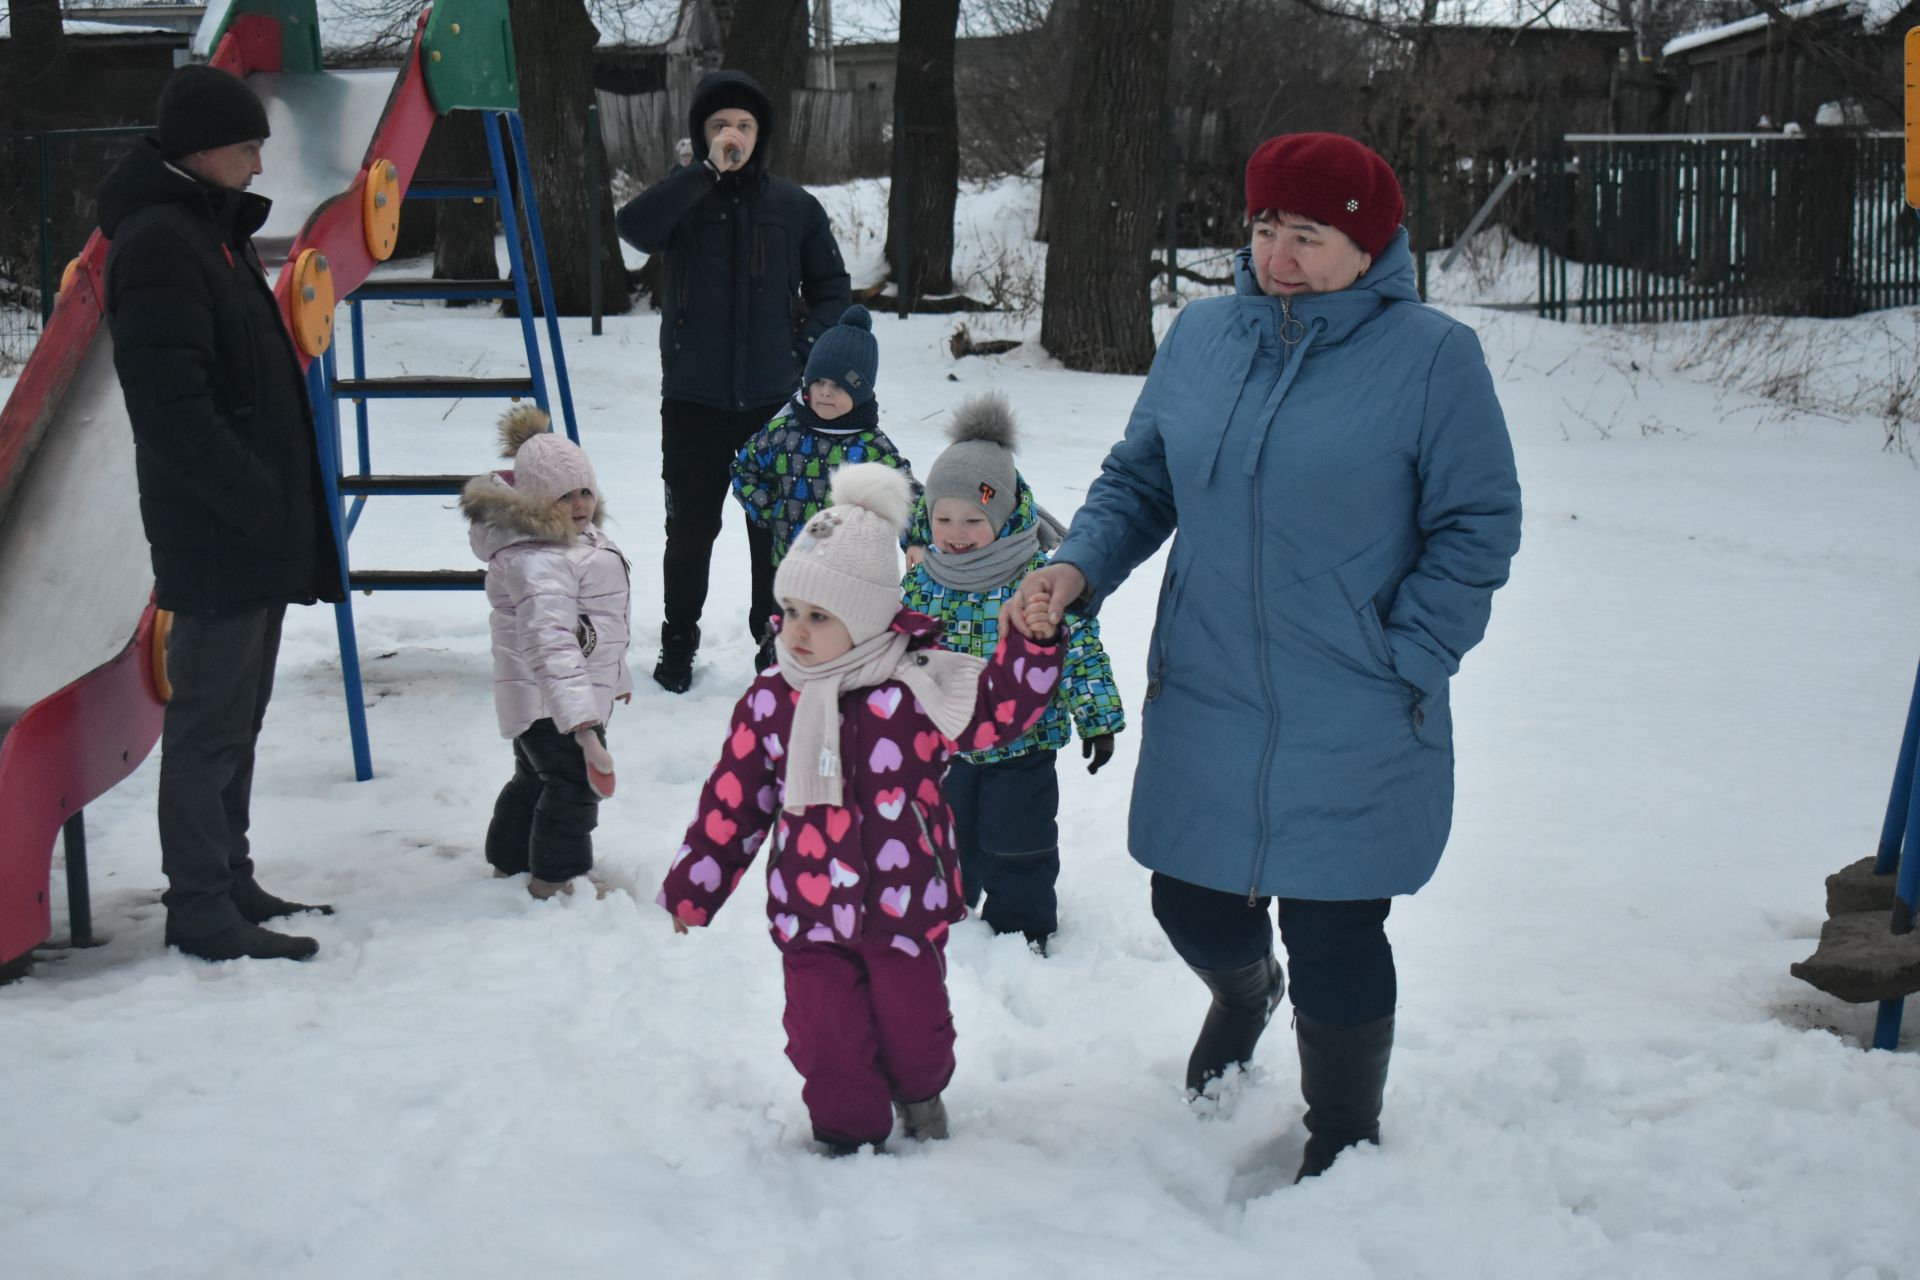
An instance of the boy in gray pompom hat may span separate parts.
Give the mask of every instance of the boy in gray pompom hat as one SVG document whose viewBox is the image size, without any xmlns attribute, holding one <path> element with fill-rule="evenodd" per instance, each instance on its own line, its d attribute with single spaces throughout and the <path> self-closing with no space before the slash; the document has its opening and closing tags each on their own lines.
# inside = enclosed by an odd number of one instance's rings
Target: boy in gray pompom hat
<svg viewBox="0 0 1920 1280">
<path fill-rule="evenodd" d="M 1095 619 L 1068 617 L 1062 625 L 1068 648 L 1059 683 L 1043 717 L 1018 742 L 954 757 L 943 786 L 955 818 L 966 900 L 971 907 L 985 894 L 982 916 L 996 933 L 1021 933 L 1041 956 L 1059 923 L 1056 892 L 1059 864 L 1057 751 L 1068 744 L 1077 728 L 1091 773 L 1111 759 L 1115 734 L 1124 728 L 1124 713 Z M 909 538 L 911 567 L 903 583 L 905 607 L 941 620 L 943 647 L 984 656 L 994 651 L 1001 609 L 1031 569 L 1046 564 L 1063 531 L 1039 505 L 1014 464 L 1016 433 L 1012 409 L 1004 397 L 991 393 L 960 405 L 949 428 L 951 443 L 926 478 L 922 509 Z"/>
</svg>

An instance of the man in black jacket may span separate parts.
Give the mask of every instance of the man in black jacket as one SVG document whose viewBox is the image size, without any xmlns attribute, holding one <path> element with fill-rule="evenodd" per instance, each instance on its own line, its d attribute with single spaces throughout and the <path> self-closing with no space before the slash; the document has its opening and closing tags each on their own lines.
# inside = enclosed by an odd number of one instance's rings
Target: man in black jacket
<svg viewBox="0 0 1920 1280">
<path fill-rule="evenodd" d="M 111 242 L 106 271 L 107 310 L 116 366 L 133 428 L 142 519 L 151 550 L 158 605 L 175 614 L 166 654 L 173 692 L 164 716 L 158 805 L 169 944 L 206 959 L 311 957 L 318 943 L 259 927 L 267 920 L 302 911 L 331 911 L 282 900 L 257 884 L 248 847 L 249 805 L 256 742 L 269 699 L 286 605 L 342 600 L 344 589 L 319 468 L 317 445 L 301 367 L 250 237 L 265 221 L 270 202 L 247 191 L 269 131 L 265 110 L 244 81 L 209 66 L 185 66 L 172 74 L 159 97 L 157 134 L 138 143 L 104 180 L 98 196 L 100 227 Z"/>
<path fill-rule="evenodd" d="M 714 540 L 722 527 L 734 454 L 796 391 L 813 339 L 833 325 L 850 301 L 850 280 L 824 209 L 806 190 L 768 173 L 768 147 L 774 119 L 771 100 L 751 76 L 725 70 L 708 75 L 697 85 L 689 114 L 690 132 L 705 159 L 671 173 L 618 211 L 621 237 L 646 253 L 665 253 L 667 266 L 662 319 L 662 470 L 667 505 L 662 647 L 654 679 L 677 694 L 690 688 Z M 773 613 L 772 558 L 766 530 L 747 521 L 753 580 L 749 627 L 765 653 Z"/>
</svg>

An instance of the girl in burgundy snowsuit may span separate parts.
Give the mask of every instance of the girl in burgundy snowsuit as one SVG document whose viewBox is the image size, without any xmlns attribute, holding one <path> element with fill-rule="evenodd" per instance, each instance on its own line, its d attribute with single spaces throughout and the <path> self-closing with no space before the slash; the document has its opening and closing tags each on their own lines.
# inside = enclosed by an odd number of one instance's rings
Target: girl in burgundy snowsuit
<svg viewBox="0 0 1920 1280">
<path fill-rule="evenodd" d="M 912 499 L 908 480 L 880 464 L 858 464 L 834 473 L 832 506 L 812 517 L 781 563 L 774 588 L 783 610 L 776 665 L 757 677 L 734 710 L 725 744 L 658 898 L 680 930 L 708 923 L 742 878 L 770 829 L 775 835 L 768 876 L 770 930 L 785 959 L 787 1054 L 805 1080 L 803 1094 L 816 1138 L 837 1155 L 886 1140 L 896 1111 L 911 1138 L 946 1137 L 946 1116 L 939 1096 L 954 1071 L 954 1033 L 944 979 L 944 946 L 949 926 L 966 915 L 950 816 L 939 787 L 950 754 L 1020 738 L 1045 712 L 1059 675 L 1061 650 L 1005 628 L 990 660 L 935 648 L 938 623 L 899 608 L 899 543 Z"/>
</svg>

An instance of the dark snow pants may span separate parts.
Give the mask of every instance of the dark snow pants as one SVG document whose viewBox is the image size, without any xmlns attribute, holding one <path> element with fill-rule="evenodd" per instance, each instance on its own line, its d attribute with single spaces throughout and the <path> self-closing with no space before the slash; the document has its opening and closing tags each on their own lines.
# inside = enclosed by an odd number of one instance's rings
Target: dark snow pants
<svg viewBox="0 0 1920 1280">
<path fill-rule="evenodd" d="M 593 864 L 591 833 L 597 825 L 598 798 L 588 783 L 584 753 L 571 734 L 561 733 L 550 718 L 542 718 L 513 740 L 515 773 L 499 793 L 484 845 L 488 863 L 508 875 L 531 872 L 534 878 L 557 883 L 588 872 Z"/>
<path fill-rule="evenodd" d="M 1290 982 L 1288 994 L 1299 1013 L 1338 1026 L 1359 1026 L 1394 1013 L 1398 983 L 1385 925 L 1392 899 L 1333 901 L 1280 898 L 1277 912 Z M 1269 898 L 1259 898 L 1250 906 L 1247 896 L 1205 888 L 1156 872 L 1151 877 L 1153 912 L 1177 952 L 1191 967 L 1213 970 L 1234 970 L 1253 964 L 1272 949 L 1272 921 L 1268 915 Z"/>
<path fill-rule="evenodd" d="M 1019 932 L 1050 936 L 1058 927 L 1056 886 L 1060 869 L 1057 818 L 1059 795 L 1056 751 L 1040 750 L 1002 761 L 976 765 L 956 758 L 950 765 L 941 790 L 953 811 L 966 901 L 973 908 L 985 894 L 984 919 L 996 933 Z"/>
<path fill-rule="evenodd" d="M 158 818 L 169 934 L 185 938 L 203 937 L 242 921 L 231 895 L 235 883 L 253 878 L 248 831 L 256 745 L 271 694 L 285 611 L 284 604 L 205 615 L 176 615 L 167 642 L 167 666 L 173 694 L 164 711 L 158 801 Z"/>
<path fill-rule="evenodd" d="M 731 467 L 738 449 L 781 408 L 781 402 L 734 412 L 685 401 L 664 398 L 661 409 L 662 473 L 665 507 L 665 548 L 663 557 L 664 629 L 671 634 L 690 635 L 701 619 L 706 599 L 713 545 L 722 528 L 731 493 Z M 767 528 L 746 520 L 752 575 L 749 627 L 756 642 L 764 638 L 774 612 L 772 539 Z"/>
<path fill-rule="evenodd" d="M 885 1141 L 893 1124 L 892 1102 L 919 1102 L 941 1092 L 953 1075 L 955 1033 L 945 985 L 944 937 L 938 942 L 881 936 L 850 945 L 797 943 L 784 949 L 787 1055 L 804 1079 L 803 1095 L 816 1137 L 824 1141 L 855 1145 Z"/>
</svg>

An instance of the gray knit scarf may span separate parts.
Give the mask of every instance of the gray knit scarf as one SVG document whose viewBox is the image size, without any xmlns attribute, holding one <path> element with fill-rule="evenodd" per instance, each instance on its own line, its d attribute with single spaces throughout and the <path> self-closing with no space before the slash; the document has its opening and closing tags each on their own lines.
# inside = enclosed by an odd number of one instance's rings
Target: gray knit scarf
<svg viewBox="0 0 1920 1280">
<path fill-rule="evenodd" d="M 933 581 L 952 590 L 976 593 L 991 591 L 1006 585 L 1022 574 L 1039 550 L 1050 551 L 1059 545 L 1066 531 L 1056 518 L 1036 504 L 1034 523 L 1026 528 L 998 538 L 985 546 L 965 553 L 946 554 L 932 548 L 923 563 Z"/>
</svg>

